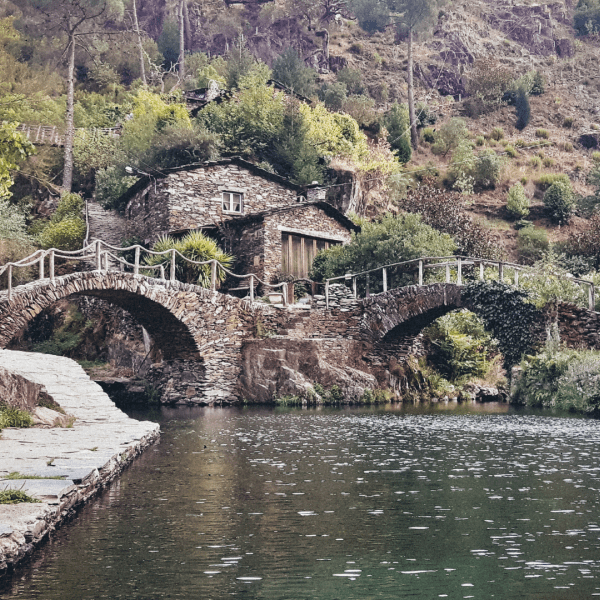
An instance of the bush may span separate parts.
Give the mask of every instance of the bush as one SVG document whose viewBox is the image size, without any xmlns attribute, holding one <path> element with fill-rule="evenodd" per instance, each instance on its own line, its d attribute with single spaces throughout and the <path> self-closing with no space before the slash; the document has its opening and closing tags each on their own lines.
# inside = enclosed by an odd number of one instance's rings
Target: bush
<svg viewBox="0 0 600 600">
<path fill-rule="evenodd" d="M 465 211 L 462 196 L 456 192 L 447 192 L 426 184 L 410 191 L 405 197 L 396 197 L 394 200 L 399 209 L 409 213 L 421 214 L 423 222 L 436 229 L 452 236 L 457 245 L 457 252 L 463 255 L 493 259 L 501 257 L 500 252 L 496 239 L 491 230 L 473 222 L 471 218 Z"/>
<path fill-rule="evenodd" d="M 554 402 L 557 407 L 566 410 L 589 414 L 598 414 L 600 410 L 600 352 L 583 352 L 579 351 L 568 364 L 567 369 L 558 380 Z"/>
<path fill-rule="evenodd" d="M 539 157 L 535 156 L 530 158 L 529 164 L 532 168 L 536 169 L 540 168 L 542 164 L 542 160 Z"/>
<path fill-rule="evenodd" d="M 345 246 L 335 246 L 320 253 L 326 258 L 319 258 L 318 266 L 320 276 L 325 278 L 372 269 L 381 266 L 425 256 L 447 256 L 454 253 L 456 246 L 449 234 L 440 233 L 424 223 L 420 215 L 404 214 L 397 216 L 386 214 L 380 221 L 365 224 L 360 233 L 353 234 L 351 243 Z M 388 273 L 390 289 L 412 282 L 413 276 L 401 273 Z M 380 286 L 380 281 L 372 281 L 372 293 Z M 316 270 L 313 266 L 313 277 Z"/>
<path fill-rule="evenodd" d="M 429 127 L 427 127 L 422 130 L 422 138 L 425 142 L 429 143 L 433 143 L 435 141 L 435 137 L 433 128 Z"/>
<path fill-rule="evenodd" d="M 349 94 L 354 94 L 359 95 L 365 92 L 361 71 L 347 67 L 345 67 L 336 73 L 336 78 L 339 83 L 345 84 Z"/>
<path fill-rule="evenodd" d="M 529 226 L 519 230 L 517 240 L 517 244 L 519 255 L 519 261 L 525 264 L 533 264 L 542 258 L 549 248 L 549 242 L 547 234 L 545 230 Z"/>
<path fill-rule="evenodd" d="M 476 147 L 477 146 L 484 146 L 485 142 L 485 140 L 484 136 L 477 136 L 475 140 Z"/>
<path fill-rule="evenodd" d="M 548 130 L 542 128 L 538 128 L 535 133 L 536 137 L 544 139 L 548 139 L 549 138 L 549 134 Z"/>
<path fill-rule="evenodd" d="M 600 164 L 600 151 L 593 151 L 591 155 L 592 159 L 596 164 Z"/>
<path fill-rule="evenodd" d="M 500 127 L 495 127 L 490 134 L 490 138 L 499 141 L 504 138 L 504 130 Z"/>
<path fill-rule="evenodd" d="M 572 143 L 570 142 L 565 142 L 561 144 L 561 149 L 565 152 L 572 152 L 574 148 Z"/>
<path fill-rule="evenodd" d="M 544 159 L 543 157 L 542 163 L 545 168 L 549 168 L 553 167 L 555 163 L 554 159 L 553 159 L 549 157 L 545 157 Z"/>
<path fill-rule="evenodd" d="M 477 156 L 477 160 L 474 175 L 476 185 L 482 189 L 495 188 L 500 179 L 503 170 L 504 162 L 501 157 L 492 150 L 485 150 Z"/>
<path fill-rule="evenodd" d="M 513 186 L 510 189 L 507 196 L 507 209 L 510 215 L 515 219 L 520 219 L 526 217 L 529 213 L 530 202 L 526 195 L 522 183 L 518 183 Z"/>
<path fill-rule="evenodd" d="M 312 69 L 306 66 L 304 62 L 293 47 L 288 47 L 273 63 L 273 70 L 272 77 L 297 93 L 305 96 L 309 96 L 315 91 L 315 81 L 317 77 L 317 73 Z"/>
<path fill-rule="evenodd" d="M 0 429 L 11 427 L 20 428 L 27 428 L 33 426 L 33 421 L 30 414 L 25 411 L 5 405 L 0 405 Z"/>
<path fill-rule="evenodd" d="M 565 128 L 571 128 L 573 125 L 574 121 L 573 117 L 565 117 L 563 121 L 563 125 L 561 125 Z"/>
<path fill-rule="evenodd" d="M 96 193 L 96 198 L 105 209 L 115 209 L 121 211 L 125 210 L 125 204 L 121 200 L 122 195 L 137 181 L 136 177 L 130 176 L 120 169 L 114 166 L 99 170 L 96 174 L 96 185 L 95 189 Z"/>
<path fill-rule="evenodd" d="M 408 109 L 406 105 L 395 102 L 385 114 L 383 118 L 383 124 L 388 132 L 387 141 L 397 153 L 400 162 L 406 163 L 410 160 L 412 153 L 409 136 L 409 127 L 410 123 Z"/>
<path fill-rule="evenodd" d="M 541 191 L 545 191 L 552 185 L 557 182 L 561 182 L 567 185 L 570 185 L 570 180 L 567 174 L 553 173 L 545 173 L 535 180 L 535 184 Z"/>
<path fill-rule="evenodd" d="M 352 95 L 348 97 L 343 106 L 343 110 L 357 121 L 358 124 L 362 127 L 366 127 L 371 126 L 376 123 L 379 115 L 375 110 L 375 100 L 364 95 Z"/>
<path fill-rule="evenodd" d="M 335 82 L 331 84 L 324 84 L 319 91 L 319 97 L 328 109 L 335 111 L 341 110 L 347 98 L 347 88 L 345 84 L 340 82 Z"/>
<path fill-rule="evenodd" d="M 502 104 L 505 92 L 510 88 L 514 78 L 510 70 L 501 66 L 498 62 L 491 58 L 477 60 L 471 73 L 467 88 L 468 93 L 477 101 L 473 105 L 472 109 L 487 112 L 494 110 Z"/>
<path fill-rule="evenodd" d="M 518 156 L 518 152 L 512 146 L 508 145 L 505 148 L 505 154 L 511 158 L 515 158 Z"/>
<path fill-rule="evenodd" d="M 596 269 L 600 269 L 600 213 L 597 213 L 589 220 L 587 228 L 582 231 L 577 231 L 571 234 L 566 243 L 566 249 L 569 255 L 573 256 L 577 255 L 586 257 L 591 259 Z"/>
<path fill-rule="evenodd" d="M 561 181 L 557 181 L 550 186 L 544 194 L 543 201 L 552 221 L 558 224 L 568 223 L 575 206 L 575 202 L 570 184 L 565 183 Z"/>
<path fill-rule="evenodd" d="M 84 207 L 84 201 L 78 194 L 68 193 L 63 195 L 59 202 L 56 210 L 51 218 L 51 222 L 57 223 L 66 218 L 73 217 L 81 217 Z"/>
<path fill-rule="evenodd" d="M 442 125 L 436 133 L 432 149 L 432 153 L 446 156 L 451 151 L 455 149 L 462 141 L 466 139 L 469 133 L 465 122 L 462 118 L 453 117 L 446 123 Z"/>
<path fill-rule="evenodd" d="M 70 251 L 77 250 L 81 248 L 83 244 L 86 232 L 86 225 L 81 215 L 83 207 L 83 200 L 76 194 L 66 194 L 61 199 L 57 208 L 50 221 L 44 228 L 39 237 L 40 244 L 46 249 L 53 248 Z"/>
</svg>

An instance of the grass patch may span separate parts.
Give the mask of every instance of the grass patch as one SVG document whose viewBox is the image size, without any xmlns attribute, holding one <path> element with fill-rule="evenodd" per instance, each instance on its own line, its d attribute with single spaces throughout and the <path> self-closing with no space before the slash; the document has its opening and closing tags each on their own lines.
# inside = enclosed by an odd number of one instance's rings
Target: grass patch
<svg viewBox="0 0 600 600">
<path fill-rule="evenodd" d="M 30 427 L 34 424 L 31 416 L 28 412 L 24 411 L 4 405 L 0 405 L 0 429 L 11 427 L 24 428 Z"/>
<path fill-rule="evenodd" d="M 20 490 L 6 489 L 0 492 L 0 504 L 7 504 L 30 503 L 40 503 L 41 501 L 37 499 L 30 496 L 24 492 Z"/>
<path fill-rule="evenodd" d="M 13 471 L 2 479 L 9 480 L 18 480 L 22 479 L 33 480 L 44 480 L 48 479 L 57 480 L 62 480 L 65 478 L 62 476 L 45 476 L 31 475 L 23 474 L 17 471 Z"/>
</svg>

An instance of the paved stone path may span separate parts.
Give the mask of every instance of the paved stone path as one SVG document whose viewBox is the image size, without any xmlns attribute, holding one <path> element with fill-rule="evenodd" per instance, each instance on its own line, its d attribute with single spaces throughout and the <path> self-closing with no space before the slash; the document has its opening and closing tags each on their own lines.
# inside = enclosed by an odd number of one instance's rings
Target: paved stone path
<svg viewBox="0 0 600 600">
<path fill-rule="evenodd" d="M 149 422 L 140 422 L 130 418 L 117 408 L 100 387 L 90 379 L 76 362 L 67 358 L 31 353 L 0 350 L 0 366 L 45 386 L 48 392 L 65 411 L 76 419 L 71 428 L 53 428 L 3 429 L 0 440 L 0 490 L 7 488 L 22 489 L 42 502 L 33 504 L 0 505 L 0 576 L 25 556 L 79 504 L 85 501 L 112 479 L 137 455 L 159 436 L 159 425 Z M 13 480 L 2 479 L 9 473 L 15 471 L 28 475 L 49 476 L 61 476 L 65 479 Z"/>
</svg>

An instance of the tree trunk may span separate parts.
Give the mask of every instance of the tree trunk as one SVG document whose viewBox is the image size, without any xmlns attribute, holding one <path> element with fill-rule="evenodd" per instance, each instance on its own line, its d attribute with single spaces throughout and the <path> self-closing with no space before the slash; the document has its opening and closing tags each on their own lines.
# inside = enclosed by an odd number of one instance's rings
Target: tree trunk
<svg viewBox="0 0 600 600">
<path fill-rule="evenodd" d="M 185 77 L 185 25 L 184 8 L 185 0 L 180 0 L 179 21 L 179 76 L 182 87 Z"/>
<path fill-rule="evenodd" d="M 136 0 L 133 0 L 132 4 L 133 10 L 133 14 L 134 26 L 137 37 L 139 53 L 140 61 L 140 67 L 141 79 L 144 86 L 148 85 L 147 84 L 145 69 L 144 53 L 141 34 L 140 32 L 136 4 Z"/>
<path fill-rule="evenodd" d="M 192 33 L 190 17 L 187 1 L 184 0 L 183 5 L 184 15 L 185 35 L 185 39 L 186 47 L 191 50 L 192 42 Z"/>
<path fill-rule="evenodd" d="M 66 116 L 66 129 L 64 141 L 64 151 L 63 186 L 64 193 L 70 193 L 72 189 L 73 169 L 73 151 L 74 129 L 74 91 L 75 69 L 75 37 L 74 32 L 69 32 L 68 59 L 67 103 Z"/>
<path fill-rule="evenodd" d="M 411 141 L 412 145 L 415 150 L 418 148 L 418 143 L 417 120 L 415 112 L 414 99 L 413 70 L 413 54 L 412 49 L 413 33 L 412 29 L 409 29 L 408 36 L 408 103 L 411 134 Z"/>
</svg>

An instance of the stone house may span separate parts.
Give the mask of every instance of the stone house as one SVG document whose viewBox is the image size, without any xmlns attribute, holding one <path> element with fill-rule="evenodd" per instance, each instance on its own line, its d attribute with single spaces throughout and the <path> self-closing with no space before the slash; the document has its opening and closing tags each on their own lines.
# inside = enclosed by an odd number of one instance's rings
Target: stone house
<svg viewBox="0 0 600 600">
<path fill-rule="evenodd" d="M 151 244 L 162 235 L 181 235 L 193 230 L 201 230 L 219 241 L 223 248 L 237 258 L 235 272 L 242 274 L 253 272 L 261 279 L 272 282 L 280 272 L 298 277 L 307 276 L 316 252 L 331 245 L 349 243 L 352 232 L 361 230 L 335 208 L 324 201 L 324 190 L 314 186 L 300 186 L 240 158 L 231 158 L 164 170 L 160 175 L 144 176 L 122 196 L 130 236 L 134 235 Z"/>
</svg>

